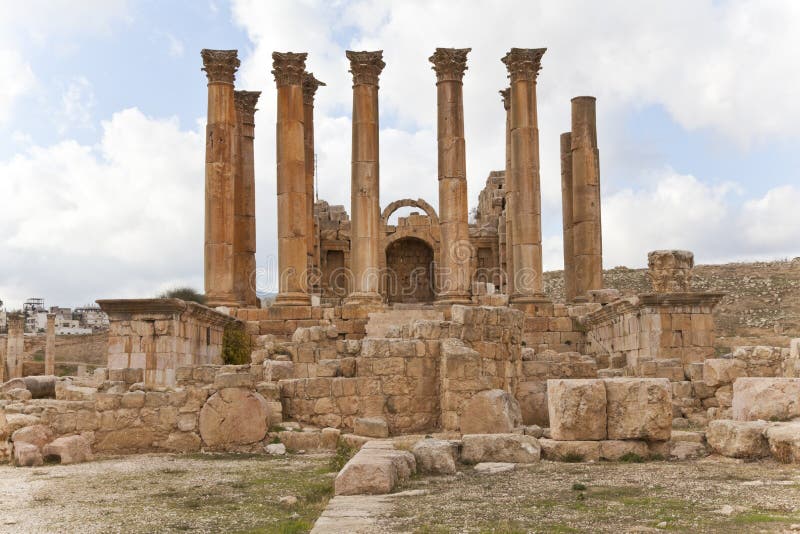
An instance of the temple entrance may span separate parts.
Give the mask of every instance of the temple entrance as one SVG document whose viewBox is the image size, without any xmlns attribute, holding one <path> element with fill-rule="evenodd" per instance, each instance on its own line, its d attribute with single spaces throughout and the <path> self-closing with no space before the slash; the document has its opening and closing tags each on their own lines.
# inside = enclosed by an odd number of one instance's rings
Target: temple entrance
<svg viewBox="0 0 800 534">
<path fill-rule="evenodd" d="M 434 301 L 434 290 L 431 275 L 434 257 L 433 250 L 425 241 L 411 237 L 405 237 L 391 243 L 386 250 L 386 257 L 387 273 L 385 277 L 385 286 L 387 301 L 391 303 L 429 303 Z"/>
</svg>

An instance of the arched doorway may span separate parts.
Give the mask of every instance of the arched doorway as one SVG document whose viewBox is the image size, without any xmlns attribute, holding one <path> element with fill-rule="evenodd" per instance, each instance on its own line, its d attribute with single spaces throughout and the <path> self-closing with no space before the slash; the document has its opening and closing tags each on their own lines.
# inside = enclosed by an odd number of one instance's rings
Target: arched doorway
<svg viewBox="0 0 800 534">
<path fill-rule="evenodd" d="M 405 237 L 392 242 L 386 247 L 386 262 L 387 270 L 385 282 L 386 298 L 389 303 L 431 303 L 434 299 L 434 290 L 432 276 L 432 271 L 434 256 L 432 247 L 423 240 L 412 237 Z"/>
</svg>

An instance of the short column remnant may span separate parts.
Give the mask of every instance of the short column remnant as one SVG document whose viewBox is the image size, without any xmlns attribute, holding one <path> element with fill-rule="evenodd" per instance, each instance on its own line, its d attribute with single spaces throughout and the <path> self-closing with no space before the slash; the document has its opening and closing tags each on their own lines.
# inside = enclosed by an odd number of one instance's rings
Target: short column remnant
<svg viewBox="0 0 800 534">
<path fill-rule="evenodd" d="M 55 375 L 55 353 L 56 345 L 55 322 L 55 314 L 47 314 L 46 336 L 45 355 L 45 375 Z"/>
<path fill-rule="evenodd" d="M 256 225 L 254 151 L 255 107 L 261 93 L 257 91 L 235 91 L 234 96 L 237 119 L 238 139 L 237 163 L 234 187 L 234 261 L 235 279 L 234 288 L 240 304 L 250 307 L 258 307 L 254 276 L 256 269 Z"/>
<path fill-rule="evenodd" d="M 213 50 L 203 49 L 201 54 L 208 80 L 208 114 L 206 139 L 205 216 L 205 291 L 209 307 L 226 306 L 235 307 L 240 305 L 234 290 L 234 179 L 236 163 L 236 114 L 234 102 L 234 83 L 235 73 L 240 64 L 236 50 Z"/>
<path fill-rule="evenodd" d="M 439 283 L 437 301 L 448 304 L 464 304 L 470 301 L 470 264 L 473 253 L 469 238 L 466 169 L 466 154 L 464 133 L 463 90 L 463 76 L 466 69 L 467 55 L 471 49 L 438 48 L 429 59 L 436 73 L 437 83 L 439 212 L 441 236 L 441 254 Z"/>
<path fill-rule="evenodd" d="M 517 199 L 513 215 L 514 293 L 510 298 L 513 305 L 528 305 L 546 300 L 543 293 L 541 232 L 541 197 L 539 167 L 539 140 L 536 89 L 536 81 L 545 49 L 528 49 L 512 48 L 502 60 L 508 70 L 511 83 L 511 145 L 512 149 L 511 172 Z"/>
<path fill-rule="evenodd" d="M 676 293 L 689 292 L 694 262 L 694 257 L 692 252 L 684 250 L 656 250 L 648 253 L 648 271 L 647 276 L 651 283 L 655 293 Z"/>
<path fill-rule="evenodd" d="M 352 293 L 348 297 L 348 304 L 367 303 L 380 303 L 379 284 L 379 255 L 381 214 L 379 200 L 379 143 L 378 84 L 379 76 L 385 66 L 381 51 L 346 51 L 351 71 L 353 78 L 351 189 L 351 268 L 353 279 Z"/>
<path fill-rule="evenodd" d="M 572 98 L 572 130 L 570 136 L 571 145 L 572 187 L 572 210 L 573 272 L 575 297 L 582 301 L 588 300 L 588 291 L 602 289 L 602 247 L 599 154 L 597 146 L 596 117 L 596 98 L 589 96 Z"/>
<path fill-rule="evenodd" d="M 278 243 L 279 292 L 274 302 L 279 305 L 310 305 L 310 298 L 307 292 L 307 270 L 308 264 L 307 241 L 308 232 L 306 212 L 307 206 L 304 136 L 304 117 L 302 84 L 305 68 L 306 53 L 285 53 L 273 52 L 273 72 L 277 87 L 277 151 Z"/>
</svg>

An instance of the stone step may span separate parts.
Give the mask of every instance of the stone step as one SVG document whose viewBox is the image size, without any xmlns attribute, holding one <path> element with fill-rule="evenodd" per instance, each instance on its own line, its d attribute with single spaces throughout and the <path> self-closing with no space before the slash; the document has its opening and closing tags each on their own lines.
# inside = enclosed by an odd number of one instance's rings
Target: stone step
<svg viewBox="0 0 800 534">
<path fill-rule="evenodd" d="M 387 332 L 390 327 L 403 325 L 416 320 L 444 320 L 444 316 L 442 312 L 429 306 L 419 306 L 415 308 L 397 308 L 383 312 L 375 312 L 369 314 L 369 320 L 366 326 L 366 337 L 385 337 Z"/>
</svg>

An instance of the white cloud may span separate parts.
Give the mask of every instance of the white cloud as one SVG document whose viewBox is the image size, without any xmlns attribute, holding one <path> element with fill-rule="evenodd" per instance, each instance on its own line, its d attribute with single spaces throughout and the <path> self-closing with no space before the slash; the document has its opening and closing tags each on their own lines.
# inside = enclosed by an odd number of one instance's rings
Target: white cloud
<svg viewBox="0 0 800 534">
<path fill-rule="evenodd" d="M 133 108 L 116 113 L 109 121 L 102 123 L 103 135 L 98 146 L 86 146 L 67 140 L 49 147 L 34 147 L 0 164 L 0 175 L 9 189 L 0 198 L 0 227 L 5 228 L 0 238 L 0 293 L 6 302 L 17 303 L 35 294 L 45 295 L 54 302 L 80 304 L 86 298 L 147 295 L 166 282 L 187 282 L 202 288 L 203 196 L 204 135 L 200 129 L 182 132 L 176 119 L 152 119 Z"/>
<path fill-rule="evenodd" d="M 32 70 L 30 64 L 23 60 L 21 56 L 16 50 L 0 48 L 0 82 L 0 127 L 9 120 L 18 99 L 36 86 L 36 80 Z"/>
<path fill-rule="evenodd" d="M 68 84 L 61 97 L 61 108 L 59 111 L 57 120 L 59 131 L 62 135 L 71 128 L 90 129 L 94 127 L 92 112 L 95 102 L 94 92 L 91 84 L 88 79 L 82 76 L 76 76 L 71 79 Z"/>
</svg>

